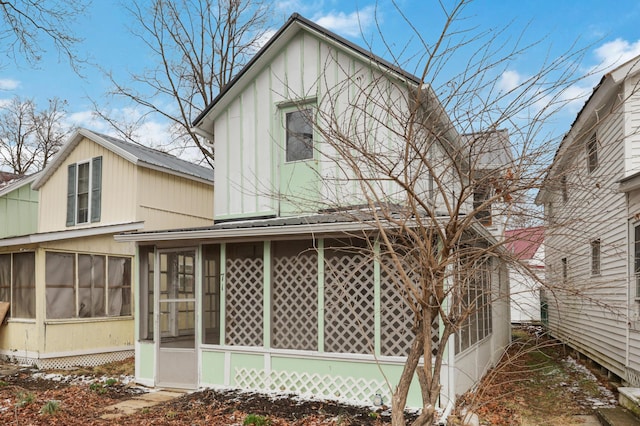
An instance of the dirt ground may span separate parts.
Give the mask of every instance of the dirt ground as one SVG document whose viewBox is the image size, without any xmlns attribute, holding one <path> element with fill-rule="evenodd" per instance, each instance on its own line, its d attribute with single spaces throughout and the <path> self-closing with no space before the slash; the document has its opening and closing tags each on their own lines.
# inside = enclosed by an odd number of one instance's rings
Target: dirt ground
<svg viewBox="0 0 640 426">
<path fill-rule="evenodd" d="M 143 409 L 135 414 L 115 420 L 101 418 L 107 407 L 125 399 L 134 397 L 147 390 L 132 383 L 133 363 L 132 359 L 92 369 L 56 372 L 27 369 L 0 379 L 0 424 L 13 425 L 199 425 L 316 426 L 323 425 L 387 425 L 389 420 L 387 411 L 339 404 L 331 401 L 311 401 L 285 396 L 275 397 L 248 392 L 205 390 L 191 393 L 159 405 Z M 611 384 L 595 369 L 595 374 L 573 359 L 563 346 L 541 335 L 538 329 L 516 330 L 514 342 L 501 363 L 487 375 L 477 393 L 469 394 L 460 399 L 459 413 L 466 408 L 478 414 L 483 425 L 564 425 L 579 424 L 575 415 L 593 413 L 594 407 L 615 404 L 615 395 L 610 391 Z"/>
<path fill-rule="evenodd" d="M 513 342 L 500 363 L 485 376 L 477 391 L 463 396 L 458 402 L 458 413 L 466 410 L 478 413 L 482 425 L 543 425 L 554 426 L 577 425 L 582 423 L 580 416 L 595 414 L 595 409 L 599 407 L 610 407 L 617 404 L 616 383 L 608 378 L 605 372 L 596 366 L 586 361 L 577 361 L 577 354 L 555 340 L 548 337 L 541 327 L 526 327 L 513 330 Z"/>
</svg>

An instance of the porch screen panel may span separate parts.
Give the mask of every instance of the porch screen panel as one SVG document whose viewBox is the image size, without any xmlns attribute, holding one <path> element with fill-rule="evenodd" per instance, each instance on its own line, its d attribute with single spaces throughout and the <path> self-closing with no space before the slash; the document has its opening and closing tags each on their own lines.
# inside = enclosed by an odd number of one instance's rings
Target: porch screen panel
<svg viewBox="0 0 640 426">
<path fill-rule="evenodd" d="M 351 353 L 374 353 L 374 266 L 372 256 L 367 253 L 368 249 L 360 242 L 334 241 L 328 240 L 325 244 L 325 299 L 324 308 L 325 312 L 324 343 L 326 352 Z"/>
<path fill-rule="evenodd" d="M 12 254 L 2 254 L 0 257 L 0 301 L 11 302 L 11 276 Z"/>
<path fill-rule="evenodd" d="M 312 241 L 274 242 L 272 294 L 272 347 L 280 349 L 317 350 L 318 331 L 318 314 L 317 310 L 318 292 L 318 257 Z"/>
<path fill-rule="evenodd" d="M 227 244 L 226 249 L 226 262 L 225 281 L 226 285 L 225 300 L 225 341 L 226 345 L 243 346 L 263 346 L 263 280 L 264 276 L 263 259 L 263 243 L 245 243 Z"/>
<path fill-rule="evenodd" d="M 139 326 L 140 340 L 153 340 L 154 326 L 154 247 L 150 246 L 141 246 L 139 249 L 139 283 L 140 287 L 139 314 L 140 322 Z"/>
<path fill-rule="evenodd" d="M 98 255 L 78 254 L 78 314 L 80 318 L 91 317 L 100 317 L 105 315 L 105 257 Z"/>
<path fill-rule="evenodd" d="M 405 284 L 400 277 L 399 271 L 389 257 L 382 259 L 381 272 L 381 304 L 381 355 L 386 356 L 406 356 L 408 352 L 415 335 L 412 329 L 414 317 L 413 312 L 407 302 L 407 298 L 410 297 Z M 411 270 L 407 267 L 407 271 Z"/>
<path fill-rule="evenodd" d="M 108 287 L 107 316 L 127 316 L 131 315 L 131 259 L 127 257 L 121 257 L 109 256 L 108 261 L 108 276 L 107 285 Z"/>
<path fill-rule="evenodd" d="M 69 253 L 47 252 L 45 259 L 46 310 L 47 318 L 51 319 L 72 318 L 77 316 L 75 308 L 75 254 Z"/>
<path fill-rule="evenodd" d="M 221 313 L 220 272 L 220 245 L 212 245 L 203 247 L 203 294 L 202 307 L 203 313 L 202 317 L 203 325 L 203 343 L 208 344 L 220 344 L 220 317 Z"/>
<path fill-rule="evenodd" d="M 13 298 L 11 308 L 11 315 L 15 318 L 35 318 L 35 308 L 36 302 L 35 287 L 35 252 L 26 252 L 24 253 L 15 253 L 13 256 Z"/>
</svg>

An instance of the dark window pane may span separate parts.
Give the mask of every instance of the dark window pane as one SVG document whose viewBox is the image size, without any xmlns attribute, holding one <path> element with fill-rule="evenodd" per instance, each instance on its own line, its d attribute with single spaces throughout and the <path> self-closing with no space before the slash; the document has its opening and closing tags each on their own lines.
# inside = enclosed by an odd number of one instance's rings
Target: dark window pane
<svg viewBox="0 0 640 426">
<path fill-rule="evenodd" d="M 313 129 L 311 121 L 311 109 L 306 109 L 286 114 L 286 162 L 305 160 L 313 158 Z"/>
</svg>

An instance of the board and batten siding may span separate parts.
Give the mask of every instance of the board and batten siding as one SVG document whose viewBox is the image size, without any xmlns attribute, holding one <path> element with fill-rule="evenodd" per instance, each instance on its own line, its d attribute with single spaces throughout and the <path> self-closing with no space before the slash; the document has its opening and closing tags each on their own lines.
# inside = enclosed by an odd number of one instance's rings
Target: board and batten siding
<svg viewBox="0 0 640 426">
<path fill-rule="evenodd" d="M 628 231 L 625 194 L 618 192 L 618 181 L 625 173 L 625 153 L 623 116 L 617 112 L 604 118 L 597 126 L 599 145 L 599 166 L 591 173 L 587 169 L 586 141 L 590 135 L 587 131 L 580 140 L 576 140 L 565 165 L 567 180 L 568 200 L 563 203 L 561 191 L 557 191 L 552 198 L 554 217 L 546 232 L 545 243 L 548 284 L 554 291 L 547 291 L 549 314 L 549 327 L 553 335 L 563 340 L 620 376 L 624 376 L 627 325 L 626 314 L 628 290 L 626 253 L 628 245 Z M 601 240 L 601 274 L 591 275 L 591 240 Z M 566 283 L 562 283 L 562 258 L 568 258 L 568 277 Z M 564 286 L 571 290 L 566 292 L 558 290 Z M 558 298 L 554 298 L 555 290 Z"/>
<path fill-rule="evenodd" d="M 136 166 L 130 162 L 90 140 L 83 138 L 64 161 L 40 189 L 40 201 L 45 208 L 39 210 L 39 232 L 45 232 L 60 231 L 72 228 L 93 227 L 100 225 L 132 222 L 135 217 L 136 186 L 131 183 L 136 181 Z M 102 155 L 102 190 L 101 217 L 99 222 L 88 223 L 71 227 L 66 226 L 68 168 L 69 164 L 87 161 Z"/>
<path fill-rule="evenodd" d="M 38 192 L 31 189 L 31 183 L 20 186 L 0 197 L 0 238 L 4 238 L 31 234 L 37 232 L 38 208 Z"/>
<path fill-rule="evenodd" d="M 145 168 L 138 168 L 138 209 L 135 219 L 145 221 L 145 230 L 169 229 L 174 228 L 205 226 L 213 224 L 213 186 L 181 177 Z"/>
<path fill-rule="evenodd" d="M 392 131 L 382 126 L 392 122 L 391 115 L 383 108 L 390 102 L 368 102 L 373 96 L 394 102 L 396 113 L 407 109 L 408 89 L 405 83 L 386 73 L 374 69 L 371 64 L 303 30 L 295 36 L 254 74 L 251 81 L 242 83 L 242 88 L 215 117 L 214 128 L 217 157 L 223 160 L 216 162 L 216 186 L 214 201 L 216 219 L 280 214 L 280 194 L 286 192 L 287 182 L 281 182 L 285 144 L 284 113 L 308 105 L 316 110 L 317 127 L 337 126 L 349 134 L 372 123 L 362 115 L 355 115 L 353 105 L 359 105 L 367 115 L 376 117 L 377 128 L 367 127 L 370 142 L 374 134 L 381 153 L 396 153 L 399 141 L 393 142 Z M 356 173 L 361 172 L 368 176 L 374 173 L 364 162 L 357 168 L 340 163 L 340 157 L 316 130 L 314 140 L 316 150 L 311 173 L 316 173 L 317 182 L 293 182 L 306 190 L 300 199 L 293 202 L 303 211 L 311 212 L 321 208 L 362 202 L 363 197 Z M 383 183 L 385 194 L 398 194 L 398 190 L 388 180 Z M 396 122 L 396 126 L 400 130 L 401 122 Z"/>
</svg>

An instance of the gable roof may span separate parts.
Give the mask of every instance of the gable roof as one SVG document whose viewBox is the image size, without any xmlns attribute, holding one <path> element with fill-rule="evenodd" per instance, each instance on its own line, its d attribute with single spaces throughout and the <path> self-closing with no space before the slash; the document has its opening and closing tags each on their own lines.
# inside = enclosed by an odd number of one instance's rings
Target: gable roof
<svg viewBox="0 0 640 426">
<path fill-rule="evenodd" d="M 533 258 L 544 240 L 544 227 L 540 226 L 536 227 L 532 227 L 509 230 L 505 231 L 506 248 L 520 260 L 529 260 Z"/>
<path fill-rule="evenodd" d="M 25 185 L 32 183 L 35 179 L 39 177 L 41 172 L 22 176 L 12 175 L 16 178 L 9 180 L 0 183 L 0 196 L 3 196 Z"/>
<path fill-rule="evenodd" d="M 363 61 L 372 63 L 391 72 L 399 78 L 417 86 L 421 83 L 421 79 L 364 49 L 329 30 L 305 18 L 295 12 L 276 33 L 255 55 L 229 83 L 224 86 L 220 92 L 213 100 L 193 121 L 194 131 L 206 132 L 200 127 L 207 116 L 213 113 L 218 109 L 224 107 L 224 100 L 229 95 L 234 98 L 233 93 L 238 90 L 242 80 L 250 79 L 253 73 L 276 52 L 300 31 L 304 30 L 343 50 L 360 57 Z M 211 135 L 202 134 L 207 138 L 211 139 Z"/>
<path fill-rule="evenodd" d="M 579 133 L 584 125 L 589 121 L 600 106 L 614 94 L 619 85 L 623 83 L 626 79 L 640 72 L 640 55 L 624 63 L 612 70 L 604 74 L 597 85 L 593 88 L 591 94 L 577 114 L 575 119 L 572 123 L 569 130 L 563 137 L 555 153 L 551 166 L 546 173 L 542 187 L 539 190 L 535 198 L 535 203 L 539 205 L 545 203 L 548 192 L 546 188 L 546 183 L 554 169 L 557 163 L 561 162 L 565 152 L 573 145 L 573 142 L 581 136 Z"/>
<path fill-rule="evenodd" d="M 74 133 L 33 183 L 32 188 L 37 190 L 47 181 L 79 143 L 82 139 L 87 138 L 136 165 L 197 181 L 208 184 L 213 185 L 214 171 L 210 168 L 201 166 L 178 158 L 172 155 L 140 145 L 126 142 L 116 138 L 94 132 L 84 128 L 79 128 Z"/>
</svg>

